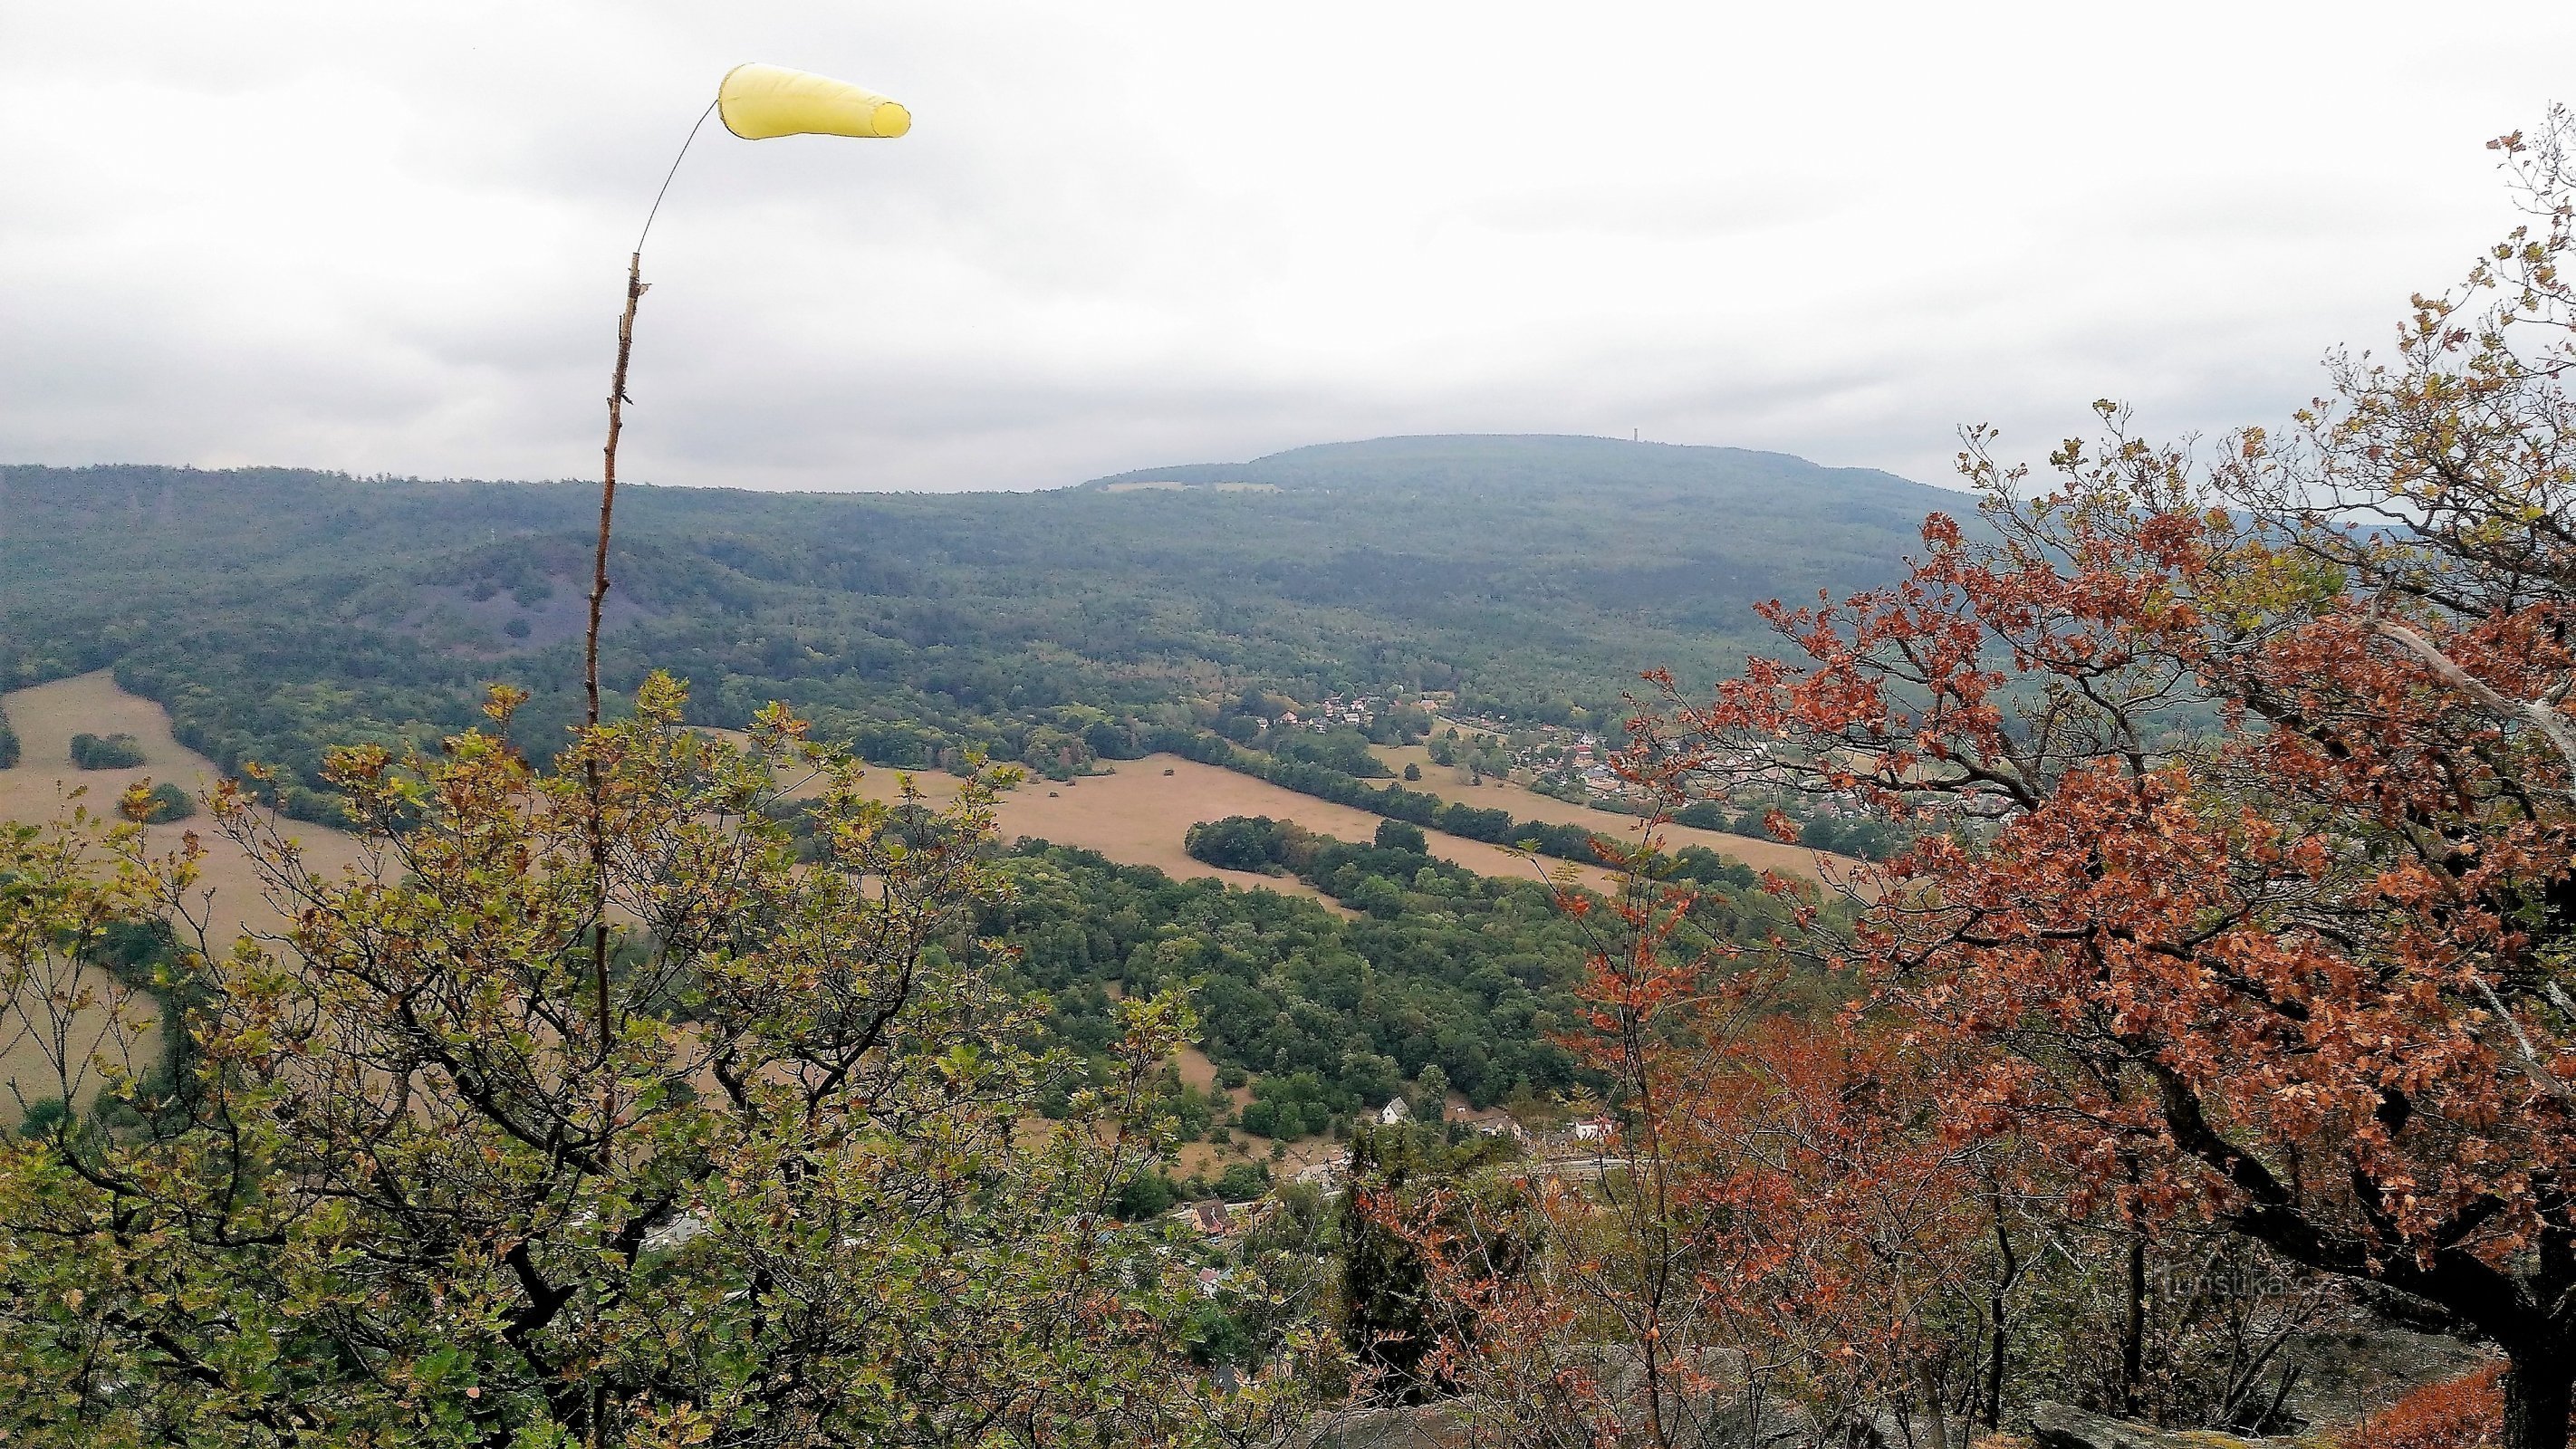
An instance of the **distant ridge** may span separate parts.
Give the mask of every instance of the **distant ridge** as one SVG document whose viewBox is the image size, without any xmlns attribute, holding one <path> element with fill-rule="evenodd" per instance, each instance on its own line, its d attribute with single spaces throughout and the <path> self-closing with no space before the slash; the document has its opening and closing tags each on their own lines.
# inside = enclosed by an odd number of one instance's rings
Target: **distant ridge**
<svg viewBox="0 0 2576 1449">
<path fill-rule="evenodd" d="M 1831 489 L 1838 498 L 1856 502 L 1906 499 L 1928 508 L 1948 497 L 1955 508 L 1956 494 L 1873 469 L 1829 467 L 1786 453 L 1728 447 L 1645 442 L 1584 435 L 1530 434 L 1433 434 L 1306 445 L 1234 463 L 1193 463 L 1132 470 L 1089 480 L 1076 487 L 1091 490 L 1148 482 L 1205 486 L 1226 483 L 1260 483 L 1289 488 L 1456 489 L 1507 491 L 1543 486 L 1651 485 L 1722 488 L 1796 483 Z"/>
</svg>

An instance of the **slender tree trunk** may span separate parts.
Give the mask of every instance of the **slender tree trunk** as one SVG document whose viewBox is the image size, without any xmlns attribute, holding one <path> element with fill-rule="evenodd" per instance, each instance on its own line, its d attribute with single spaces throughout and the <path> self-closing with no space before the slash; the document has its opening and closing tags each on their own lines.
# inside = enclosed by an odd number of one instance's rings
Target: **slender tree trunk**
<svg viewBox="0 0 2576 1449">
<path fill-rule="evenodd" d="M 645 286 L 640 279 L 640 248 L 632 254 L 608 400 L 609 424 L 603 452 L 603 478 L 592 587 L 588 599 L 584 678 L 587 726 L 595 732 L 601 720 L 599 662 L 604 600 L 610 586 L 608 563 L 616 483 L 616 469 L 636 315 Z M 595 741 L 587 743 L 584 764 L 591 877 L 592 967 L 600 1073 L 600 1159 L 613 1172 L 618 1105 L 614 1074 L 606 1069 L 614 1042 L 610 981 L 610 932 L 607 911 L 608 852 L 604 824 L 604 787 Z M 605 1379 L 593 1379 L 586 1441 L 590 1449 L 602 1449 L 609 1411 Z M 591 1321 L 595 1329 L 599 1315 L 594 1301 Z"/>
<path fill-rule="evenodd" d="M 586 724 L 595 729 L 600 723 L 599 655 L 604 601 L 610 585 L 608 563 L 616 482 L 616 468 L 636 314 L 646 286 L 640 280 L 640 250 L 631 255 L 624 310 L 619 322 L 611 391 L 608 397 L 609 424 L 604 448 L 603 479 L 595 552 L 593 585 L 589 595 L 585 647 Z M 608 925 L 605 907 L 606 853 L 602 783 L 595 755 L 585 760 L 593 882 L 593 967 L 600 1059 L 606 1061 L 612 1032 L 609 985 Z"/>
<path fill-rule="evenodd" d="M 2503 1380 L 2504 1404 L 2503 1449 L 2567 1449 L 2572 1389 L 2576 1389 L 2576 1354 L 2535 1354 L 2515 1357 Z"/>
<path fill-rule="evenodd" d="M 1999 1258 L 1999 1270 L 1989 1295 L 1991 1338 L 1986 1374 L 1983 1414 L 1985 1426 L 1990 1433 L 2000 1432 L 2008 1359 L 2008 1297 L 2018 1278 L 2018 1260 L 2007 1226 L 2000 1189 L 1991 1188 L 1988 1197 Z"/>
<path fill-rule="evenodd" d="M 2133 1225 L 2127 1251 L 2126 1272 L 2126 1312 L 2123 1326 L 2120 1396 L 2123 1414 L 2135 1418 L 2142 1410 L 2147 1296 L 2147 1250 L 2144 1234 Z"/>
<path fill-rule="evenodd" d="M 1928 1360 L 1917 1365 L 1928 1431 L 1926 1441 L 1928 1449 L 1950 1449 L 1946 1418 L 1947 1408 L 1940 1375 Z"/>
</svg>

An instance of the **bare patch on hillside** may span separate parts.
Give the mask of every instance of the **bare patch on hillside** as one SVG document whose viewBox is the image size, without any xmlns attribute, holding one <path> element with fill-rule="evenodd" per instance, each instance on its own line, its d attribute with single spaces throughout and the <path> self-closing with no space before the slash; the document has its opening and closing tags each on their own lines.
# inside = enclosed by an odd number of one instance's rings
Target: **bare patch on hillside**
<svg viewBox="0 0 2576 1449">
<path fill-rule="evenodd" d="M 523 598 L 511 590 L 459 585 L 426 586 L 418 591 L 419 605 L 405 614 L 399 627 L 440 647 L 478 653 L 499 654 L 528 651 L 582 638 L 587 629 L 587 584 L 555 579 L 542 597 Z M 613 588 L 603 602 L 602 634 L 612 633 L 649 617 L 652 612 L 629 595 Z M 525 633 L 512 632 L 523 625 Z"/>
</svg>

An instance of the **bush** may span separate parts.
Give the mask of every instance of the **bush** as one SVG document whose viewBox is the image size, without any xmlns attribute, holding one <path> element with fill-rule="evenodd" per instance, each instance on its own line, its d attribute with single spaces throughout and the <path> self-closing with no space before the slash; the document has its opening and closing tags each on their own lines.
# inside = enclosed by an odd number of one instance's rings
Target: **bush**
<svg viewBox="0 0 2576 1449">
<path fill-rule="evenodd" d="M 71 1115 L 63 1098 L 56 1096 L 42 1096 L 27 1102 L 18 1130 L 20 1137 L 32 1139 L 45 1136 Z"/>
<path fill-rule="evenodd" d="M 1368 739 L 1356 731 L 1338 729 L 1322 734 L 1293 732 L 1271 745 L 1271 753 L 1280 760 L 1313 765 L 1355 778 L 1370 779 L 1391 777 L 1393 772 L 1370 753 Z"/>
<path fill-rule="evenodd" d="M 19 762 L 21 743 L 11 726 L 4 710 L 0 710 L 0 769 L 12 768 Z"/>
<path fill-rule="evenodd" d="M 1214 1185 L 1215 1195 L 1229 1202 L 1243 1202 L 1262 1198 L 1272 1185 L 1270 1175 L 1264 1167 L 1250 1163 L 1236 1163 L 1227 1167 Z"/>
<path fill-rule="evenodd" d="M 1273 852 L 1275 837 L 1274 822 L 1268 817 L 1238 817 L 1192 825 L 1185 833 L 1184 848 L 1192 858 L 1221 869 L 1268 873 L 1277 867 Z"/>
<path fill-rule="evenodd" d="M 189 818 L 196 813 L 196 802 L 188 792 L 177 785 L 165 782 L 153 786 L 147 795 L 148 807 L 140 818 L 147 824 L 165 824 Z"/>
<path fill-rule="evenodd" d="M 2503 1418 L 2502 1365 L 2495 1365 L 2460 1378 L 2419 1388 L 2358 1424 L 2335 1441 L 2339 1449 L 2490 1449 L 2500 1443 Z"/>
<path fill-rule="evenodd" d="M 1378 849 L 1403 851 L 1419 854 L 1427 853 L 1427 837 L 1422 829 L 1410 823 L 1391 819 L 1379 821 L 1374 831 L 1373 842 Z"/>
<path fill-rule="evenodd" d="M 1735 819 L 1726 806 L 1716 801 L 1702 800 L 1684 806 L 1673 817 L 1676 823 L 1693 828 L 1724 832 L 1734 829 Z"/>
<path fill-rule="evenodd" d="M 1139 1221 L 1156 1217 L 1170 1210 L 1180 1198 L 1172 1179 L 1158 1171 L 1139 1172 L 1123 1185 L 1115 1210 L 1118 1216 L 1129 1221 Z"/>
<path fill-rule="evenodd" d="M 89 770 L 133 768 L 145 764 L 145 757 L 135 736 L 125 733 L 102 736 L 84 732 L 72 736 L 70 751 L 71 761 L 78 769 Z"/>
<path fill-rule="evenodd" d="M 1239 1116 L 1239 1125 L 1248 1134 L 1274 1138 L 1281 1130 L 1278 1104 L 1264 1100 L 1256 1100 L 1243 1108 Z"/>
</svg>

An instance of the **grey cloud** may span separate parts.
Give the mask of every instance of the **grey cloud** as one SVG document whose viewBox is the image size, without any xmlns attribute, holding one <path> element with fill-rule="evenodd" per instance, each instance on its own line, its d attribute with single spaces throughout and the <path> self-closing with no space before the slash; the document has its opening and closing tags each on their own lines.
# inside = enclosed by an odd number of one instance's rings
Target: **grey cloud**
<svg viewBox="0 0 2576 1449">
<path fill-rule="evenodd" d="M 284 463 L 453 476 L 579 476 L 592 468 L 623 257 L 672 152 L 724 67 L 752 57 L 847 75 L 904 97 L 920 124 L 893 145 L 701 137 L 654 235 L 629 466 L 656 481 L 802 487 L 1045 487 L 1112 470 L 1399 431 L 1586 431 L 1778 449 L 1946 482 L 1958 422 L 1994 421 L 2036 453 L 2111 394 L 2169 433 L 2271 419 L 2313 391 L 2327 346 L 2378 341 L 2412 289 L 2439 286 L 2513 218 L 2476 142 L 2539 115 L 2576 17 L 2527 17 L 2525 42 L 2473 75 L 2418 75 L 2410 10 L 2342 6 L 2332 30 L 2254 7 L 2184 4 L 2139 14 L 1641 5 L 1600 12 L 1449 0 L 1397 7 L 1333 0 L 1284 13 L 1156 0 L 1078 10 L 1040 2 L 460 5 L 431 9 L 140 0 L 123 7 L 14 7 L 0 24 L 0 460 Z"/>
</svg>

